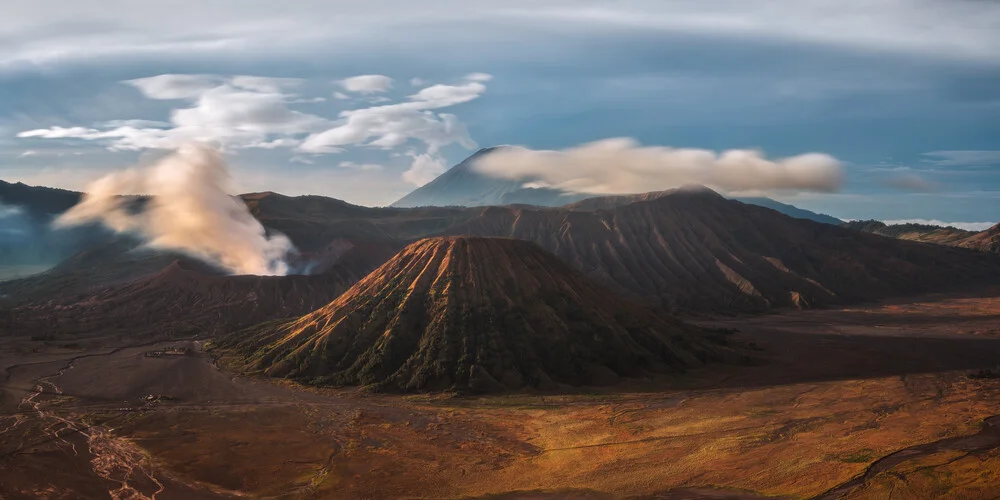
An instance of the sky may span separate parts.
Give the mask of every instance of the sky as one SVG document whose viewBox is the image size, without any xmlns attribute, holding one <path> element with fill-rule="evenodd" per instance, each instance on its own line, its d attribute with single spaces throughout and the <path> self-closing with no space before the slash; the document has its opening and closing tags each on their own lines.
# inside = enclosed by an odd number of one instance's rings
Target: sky
<svg viewBox="0 0 1000 500">
<path fill-rule="evenodd" d="M 844 181 L 836 190 L 784 189 L 763 192 L 776 199 L 846 219 L 929 220 L 979 227 L 1000 220 L 1000 2 L 992 0 L 548 0 L 327 1 L 177 0 L 156 2 L 107 0 L 88 7 L 66 0 L 6 0 L 0 27 L 0 179 L 79 190 L 105 173 L 152 162 L 183 141 L 211 139 L 223 147 L 233 173 L 232 190 L 326 195 L 370 206 L 389 204 L 482 147 L 509 143 L 542 150 L 561 150 L 621 137 L 644 147 L 757 150 L 769 160 L 821 152 L 840 162 Z"/>
</svg>

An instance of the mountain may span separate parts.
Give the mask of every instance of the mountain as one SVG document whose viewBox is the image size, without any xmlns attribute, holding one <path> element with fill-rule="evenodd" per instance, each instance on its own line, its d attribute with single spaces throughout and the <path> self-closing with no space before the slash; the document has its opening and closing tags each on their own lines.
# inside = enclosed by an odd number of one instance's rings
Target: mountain
<svg viewBox="0 0 1000 500">
<path fill-rule="evenodd" d="M 227 331 L 274 319 L 304 314 L 334 299 L 376 266 L 332 265 L 324 274 L 285 276 L 225 276 L 209 266 L 190 259 L 174 260 L 157 272 L 120 285 L 109 286 L 84 294 L 67 296 L 55 292 L 44 302 L 22 305 L 0 313 L 0 329 L 7 332 L 59 334 L 125 333 L 134 338 L 150 335 L 201 335 Z"/>
<path fill-rule="evenodd" d="M 331 303 L 299 319 L 263 324 L 229 336 L 218 344 L 241 357 L 244 369 L 313 384 L 368 386 L 373 389 L 411 391 L 436 390 L 491 392 L 528 387 L 602 384 L 617 381 L 619 377 L 678 370 L 699 365 L 718 356 L 718 349 L 701 337 L 698 330 L 609 294 L 570 266 L 532 243 L 512 239 L 451 237 L 424 239 L 407 247 Z"/>
<path fill-rule="evenodd" d="M 50 224 L 53 219 L 78 202 L 82 194 L 76 192 L 44 187 L 28 186 L 22 183 L 11 183 L 0 181 L 0 266 L 23 265 L 51 265 L 67 257 L 82 248 L 105 241 L 109 236 L 108 232 L 95 225 L 55 230 Z"/>
<path fill-rule="evenodd" d="M 980 232 L 964 230 L 949 226 L 947 227 L 913 223 L 888 225 L 883 222 L 875 220 L 860 220 L 843 223 L 843 227 L 888 237 L 970 249 L 988 253 L 1000 253 L 1000 224 Z"/>
<path fill-rule="evenodd" d="M 657 193 L 644 193 L 629 195 L 597 197 L 585 194 L 571 194 L 552 189 L 523 187 L 530 179 L 511 180 L 494 178 L 476 172 L 472 167 L 476 160 L 503 147 L 493 147 L 480 150 L 427 184 L 416 189 L 391 205 L 395 207 L 463 206 L 468 207 L 514 205 L 528 205 L 552 207 L 575 204 L 576 208 L 595 208 L 596 203 L 606 203 L 613 200 L 621 205 L 648 198 Z M 820 214 L 762 197 L 736 198 L 744 203 L 766 207 L 792 217 L 830 224 L 839 225 L 844 222 L 828 215 Z M 590 198 L 599 198 L 604 201 L 581 205 L 581 201 Z"/>
<path fill-rule="evenodd" d="M 430 206 L 480 206 L 518 204 L 525 204 L 543 206 L 557 206 L 576 201 L 585 197 L 581 195 L 567 195 L 555 190 L 540 188 L 523 188 L 527 180 L 510 180 L 493 178 L 482 174 L 472 169 L 473 164 L 480 158 L 503 147 L 491 147 L 480 150 L 428 183 L 418 188 L 395 202 L 390 206 L 399 208 Z"/>
<path fill-rule="evenodd" d="M 844 221 L 825 214 L 821 214 L 783 203 L 777 201 L 766 197 L 736 197 L 735 200 L 747 204 L 755 205 L 771 209 L 793 218 L 804 219 L 827 224 L 836 225 L 842 225 Z"/>
<path fill-rule="evenodd" d="M 31 186 L 21 183 L 11 183 L 0 180 L 0 204 L 17 206 L 37 220 L 47 222 L 54 216 L 64 212 L 79 202 L 83 194 L 77 192 L 47 187 Z"/>
<path fill-rule="evenodd" d="M 574 210 L 572 205 L 562 208 L 516 207 L 485 207 L 475 217 L 447 229 L 446 235 L 501 236 L 533 241 L 594 279 L 657 305 L 681 311 L 735 312 L 764 310 L 774 307 L 812 307 L 959 288 L 994 282 L 1000 275 L 1000 259 L 966 250 L 884 238 L 831 225 L 788 217 L 769 209 L 729 200 L 705 188 L 661 192 L 646 199 L 606 209 Z"/>
<path fill-rule="evenodd" d="M 956 289 L 997 280 L 999 258 L 967 250 L 893 239 L 789 217 L 772 210 L 727 199 L 702 187 L 636 195 L 594 198 L 559 207 L 518 206 L 476 207 L 368 208 L 318 196 L 288 197 L 268 192 L 243 196 L 254 215 L 269 229 L 287 234 L 301 252 L 294 267 L 314 274 L 341 260 L 344 248 L 354 248 L 349 254 L 360 258 L 358 271 L 374 269 L 401 248 L 421 238 L 439 236 L 496 236 L 531 240 L 604 286 L 657 306 L 684 312 L 726 312 L 761 311 L 776 307 L 813 307 Z M 84 296 L 103 286 L 119 286 L 162 269 L 178 256 L 150 254 L 116 243 L 80 253 L 44 275 L 0 283 L 0 297 L 21 302 L 43 300 L 55 295 Z"/>
<path fill-rule="evenodd" d="M 968 248 L 984 252 L 995 253 L 1000 253 L 1000 223 L 988 229 L 971 235 L 965 238 L 956 245 L 960 247 Z"/>
</svg>

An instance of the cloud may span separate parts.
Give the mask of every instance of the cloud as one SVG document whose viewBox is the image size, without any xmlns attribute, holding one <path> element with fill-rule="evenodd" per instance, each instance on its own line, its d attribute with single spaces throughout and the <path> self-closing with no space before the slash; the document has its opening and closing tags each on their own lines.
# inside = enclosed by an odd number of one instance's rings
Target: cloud
<svg viewBox="0 0 1000 500">
<path fill-rule="evenodd" d="M 97 139 L 100 133 L 99 130 L 82 127 L 64 127 L 56 126 L 51 128 L 37 129 L 23 131 L 17 134 L 17 138 L 33 138 L 56 139 L 74 138 L 89 139 Z"/>
<path fill-rule="evenodd" d="M 410 85 L 414 87 L 417 87 L 422 86 L 429 82 L 423 79 L 418 77 L 414 77 L 409 80 Z"/>
<path fill-rule="evenodd" d="M 0 199 L 0 219 L 17 215 L 20 215 L 23 211 L 20 207 L 12 205 L 6 205 Z"/>
<path fill-rule="evenodd" d="M 919 192 L 931 192 L 940 190 L 942 186 L 938 183 L 926 179 L 916 174 L 897 174 L 883 179 L 881 183 L 886 186 L 904 191 Z"/>
<path fill-rule="evenodd" d="M 350 99 L 350 95 L 349 97 L 348 95 L 338 91 L 333 93 L 333 97 L 336 99 L 341 100 L 346 100 Z"/>
<path fill-rule="evenodd" d="M 382 95 L 361 98 L 377 103 L 369 107 L 342 111 L 335 120 L 293 110 L 288 105 L 303 99 L 287 90 L 300 85 L 300 80 L 251 76 L 187 75 L 168 74 L 125 81 L 149 99 L 186 102 L 189 106 L 174 109 L 167 124 L 149 120 L 116 120 L 104 123 L 108 128 L 72 127 L 57 126 L 23 131 L 16 136 L 26 139 L 72 139 L 98 142 L 111 151 L 158 149 L 174 149 L 189 143 L 208 143 L 227 149 L 288 149 L 312 155 L 340 153 L 349 145 L 390 150 L 417 142 L 424 144 L 426 157 L 413 154 L 414 163 L 402 177 L 412 183 L 424 183 L 429 172 L 443 170 L 444 159 L 438 156 L 441 148 L 456 143 L 468 149 L 477 147 L 465 126 L 455 115 L 438 111 L 477 99 L 486 92 L 485 81 L 491 78 L 484 73 L 471 73 L 454 85 L 438 84 L 420 89 L 399 103 L 380 104 L 390 100 Z M 373 93 L 392 84 L 379 75 L 366 75 L 344 80 L 345 87 L 361 93 Z M 289 161 L 304 163 L 305 157 L 296 157 Z"/>
<path fill-rule="evenodd" d="M 393 84 L 393 79 L 383 75 L 362 75 L 343 79 L 338 82 L 346 91 L 366 94 L 371 93 L 382 93 L 392 88 Z"/>
<path fill-rule="evenodd" d="M 205 92 L 222 84 L 224 80 L 216 75 L 168 74 L 163 74 L 155 76 L 131 80 L 124 82 L 140 90 L 147 98 L 164 100 L 185 99 L 196 99 Z"/>
<path fill-rule="evenodd" d="M 424 88 L 409 96 L 405 102 L 340 112 L 341 121 L 337 126 L 310 136 L 298 147 L 302 151 L 312 153 L 329 153 L 349 145 L 362 145 L 392 150 L 413 140 L 421 142 L 426 146 L 426 153 L 422 155 L 413 154 L 414 162 L 403 175 L 404 180 L 418 186 L 427 183 L 429 172 L 443 172 L 443 159 L 437 156 L 440 149 L 450 144 L 457 143 L 469 149 L 477 147 L 465 126 L 454 114 L 434 112 L 439 109 L 471 101 L 481 96 L 486 90 L 486 86 L 480 82 L 466 79 L 464 83 L 453 85 L 438 84 Z"/>
<path fill-rule="evenodd" d="M 99 221 L 115 231 L 138 234 L 144 237 L 150 247 L 183 252 L 227 269 L 234 274 L 282 275 L 288 272 L 287 255 L 294 250 L 290 241 L 282 235 L 269 235 L 240 200 L 229 195 L 225 189 L 229 176 L 226 164 L 219 153 L 200 145 L 187 145 L 146 169 L 132 169 L 112 173 L 93 182 L 86 189 L 84 198 L 56 221 L 58 226 L 69 226 Z M 120 194 L 148 193 L 152 198 L 138 211 L 128 205 L 128 200 Z"/>
<path fill-rule="evenodd" d="M 446 168 L 442 160 L 429 154 L 420 154 L 418 155 L 412 155 L 414 160 L 410 168 L 403 173 L 403 179 L 408 182 L 417 186 L 422 186 L 433 180 L 441 174 L 445 172 Z"/>
<path fill-rule="evenodd" d="M 37 150 L 36 150 L 24 150 L 18 157 L 18 158 L 22 158 L 39 155 Z"/>
<path fill-rule="evenodd" d="M 307 165 L 313 165 L 316 163 L 313 159 L 302 156 L 292 156 L 289 160 L 290 163 L 299 163 Z"/>
<path fill-rule="evenodd" d="M 423 51 L 429 41 L 440 40 L 452 46 L 457 42 L 451 32 L 462 31 L 512 44 L 518 42 L 526 29 L 575 34 L 599 34 L 611 31 L 703 35 L 813 43 L 868 52 L 888 52 L 998 61 L 1000 5 L 995 1 L 937 0 L 842 0 L 832 15 L 829 0 L 803 0 L 792 2 L 732 0 L 635 0 L 627 2 L 583 0 L 503 0 L 412 2 L 377 0 L 350 3 L 297 0 L 252 3 L 236 0 L 215 0 L 206 5 L 174 2 L 146 3 L 138 10 L 122 0 L 108 0 L 107 8 L 82 10 L 68 0 L 49 0 L 43 7 L 31 2 L 6 2 L 0 34 L 5 43 L 0 67 L 108 59 L 186 55 L 199 56 L 258 56 L 263 53 L 299 54 L 320 52 L 325 56 L 372 43 L 372 33 L 392 33 L 391 39 Z"/>
<path fill-rule="evenodd" d="M 329 125 L 329 121 L 320 117 L 293 110 L 287 106 L 298 97 L 283 90 L 298 85 L 298 79 L 274 78 L 241 75 L 235 76 L 167 74 L 125 81 L 148 98 L 158 100 L 179 100 L 191 103 L 190 107 L 173 109 L 169 123 L 146 120 L 115 120 L 105 123 L 103 129 L 80 127 L 54 127 L 24 131 L 16 135 L 20 138 L 75 139 L 101 142 L 113 150 L 173 149 L 190 142 L 216 142 L 225 147 L 270 149 L 296 146 L 299 142 L 294 136 L 303 136 Z"/>
<path fill-rule="evenodd" d="M 134 119 L 126 119 L 122 120 L 112 120 L 100 123 L 101 128 L 117 128 L 122 127 L 145 128 L 164 128 L 172 126 L 167 122 L 154 120 Z"/>
<path fill-rule="evenodd" d="M 1000 151 L 996 150 L 946 150 L 944 151 L 936 151 L 924 153 L 924 156 L 931 157 L 926 162 L 941 166 L 986 166 L 1000 164 Z"/>
<path fill-rule="evenodd" d="M 982 231 L 988 229 L 997 223 L 993 222 L 946 222 L 938 220 L 918 219 L 902 219 L 900 220 L 884 220 L 883 222 L 888 225 L 911 224 L 917 224 L 938 226 L 945 227 L 953 227 L 969 231 Z"/>
<path fill-rule="evenodd" d="M 524 181 L 573 193 L 600 194 L 622 194 L 663 190 L 691 184 L 700 184 L 731 192 L 781 190 L 830 192 L 838 189 L 842 181 L 840 161 L 826 154 L 812 153 L 776 160 L 768 160 L 757 150 L 731 150 L 718 154 L 708 150 L 645 146 L 630 138 L 614 138 L 589 143 L 559 151 L 540 151 L 519 147 L 504 147 L 480 158 L 473 167 L 480 172 L 494 177 Z"/>
<path fill-rule="evenodd" d="M 439 148 L 457 142 L 468 148 L 474 148 L 475 144 L 468 135 L 468 131 L 454 115 L 443 113 L 438 114 L 430 111 L 470 101 L 479 97 L 487 88 L 479 82 L 468 82 L 460 85 L 436 85 L 425 88 L 410 96 L 408 102 L 344 111 L 339 114 L 344 121 L 338 126 L 313 135 L 305 140 L 300 149 L 307 152 L 322 153 L 333 147 L 363 144 L 387 149 L 399 146 L 412 139 L 426 143 L 430 153 L 436 153 Z"/>
</svg>

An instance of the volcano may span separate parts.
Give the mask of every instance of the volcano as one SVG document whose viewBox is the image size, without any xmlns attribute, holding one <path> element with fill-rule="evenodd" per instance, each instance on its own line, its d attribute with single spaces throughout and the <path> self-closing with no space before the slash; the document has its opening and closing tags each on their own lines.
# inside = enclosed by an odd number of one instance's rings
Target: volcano
<svg viewBox="0 0 1000 500">
<path fill-rule="evenodd" d="M 528 387 L 548 388 L 563 385 L 598 385 L 653 372 L 670 372 L 700 365 L 720 355 L 720 348 L 707 341 L 699 330 L 610 294 L 567 264 L 530 242 L 503 238 L 442 237 L 425 239 L 410 245 L 328 305 L 297 320 L 266 323 L 228 336 L 219 346 L 235 352 L 245 370 L 320 385 L 362 385 L 374 390 L 495 392 Z"/>
<path fill-rule="evenodd" d="M 137 338 L 155 335 L 184 336 L 210 334 L 248 326 L 276 318 L 294 317 L 310 311 L 332 300 L 360 278 L 348 267 L 336 266 L 323 274 L 308 276 L 299 275 L 285 276 L 223 276 L 196 261 L 177 260 L 156 273 L 122 285 L 109 287 L 77 298 L 66 298 L 39 304 L 26 304 L 0 313 L 0 331 L 33 333 L 44 332 L 51 334 L 124 333 Z"/>
</svg>

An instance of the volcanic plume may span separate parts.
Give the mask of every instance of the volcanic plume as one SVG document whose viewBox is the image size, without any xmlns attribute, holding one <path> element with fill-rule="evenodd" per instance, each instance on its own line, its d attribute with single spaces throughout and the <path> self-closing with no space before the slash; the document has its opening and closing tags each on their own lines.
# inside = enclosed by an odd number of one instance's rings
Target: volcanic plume
<svg viewBox="0 0 1000 500">
<path fill-rule="evenodd" d="M 240 200 L 229 195 L 224 188 L 230 176 L 221 154 L 203 145 L 186 145 L 147 169 L 134 169 L 112 173 L 90 184 L 82 200 L 57 220 L 58 225 L 74 225 L 91 222 L 100 222 L 116 231 L 138 234 L 146 239 L 150 247 L 182 252 L 222 267 L 235 274 L 283 275 L 288 272 L 287 255 L 294 249 L 289 239 L 279 234 L 269 234 Z M 122 193 L 138 193 L 152 195 L 148 201 L 124 198 Z"/>
<path fill-rule="evenodd" d="M 452 390 L 477 392 L 534 387 L 595 384 L 617 381 L 619 377 L 678 370 L 700 365 L 720 352 L 688 326 L 610 295 L 565 263 L 532 243 L 507 238 L 427 238 L 412 244 L 325 307 L 296 320 L 264 324 L 231 335 L 219 345 L 240 355 L 245 369 L 313 384 L 360 385 L 382 390 Z"/>
</svg>

